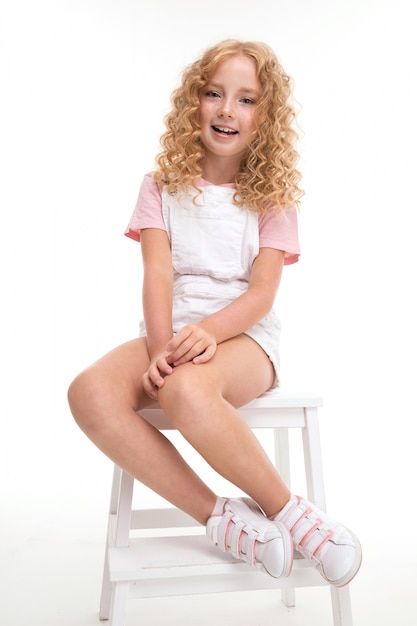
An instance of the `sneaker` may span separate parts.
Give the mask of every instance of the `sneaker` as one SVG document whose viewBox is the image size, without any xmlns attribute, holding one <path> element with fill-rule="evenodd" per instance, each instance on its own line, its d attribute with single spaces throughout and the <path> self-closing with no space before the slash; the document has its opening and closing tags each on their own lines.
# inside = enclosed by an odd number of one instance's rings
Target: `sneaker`
<svg viewBox="0 0 417 626">
<path fill-rule="evenodd" d="M 226 499 L 223 509 L 223 514 L 210 517 L 207 523 L 206 530 L 207 535 L 223 552 L 228 553 L 237 559 L 244 561 L 253 567 L 262 570 L 275 578 L 286 577 L 291 573 L 293 558 L 293 544 L 290 534 L 284 525 L 268 519 L 254 501 L 248 498 Z"/>
<path fill-rule="evenodd" d="M 354 577 L 360 568 L 362 557 L 362 550 L 358 539 L 354 534 L 339 523 L 333 520 L 311 503 L 297 496 L 293 496 L 284 508 L 275 516 L 274 521 L 283 523 L 292 535 L 294 547 L 304 558 L 316 562 L 316 568 L 329 584 L 338 587 L 346 586 Z"/>
</svg>

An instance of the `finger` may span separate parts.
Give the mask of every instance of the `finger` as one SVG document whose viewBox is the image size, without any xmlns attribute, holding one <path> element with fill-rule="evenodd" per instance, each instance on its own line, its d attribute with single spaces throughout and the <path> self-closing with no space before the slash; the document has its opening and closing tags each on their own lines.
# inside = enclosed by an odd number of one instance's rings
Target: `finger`
<svg viewBox="0 0 417 626">
<path fill-rule="evenodd" d="M 149 391 L 145 389 L 146 395 L 153 400 L 157 400 L 158 399 L 158 395 L 156 390 L 154 388 L 150 390 Z"/>
<path fill-rule="evenodd" d="M 159 388 L 163 386 L 164 382 L 165 374 L 164 376 L 163 376 L 158 368 L 159 367 L 153 366 L 155 367 L 150 367 L 148 371 L 148 376 L 151 384 L 155 387 Z M 169 372 L 165 375 L 168 375 L 172 372 L 172 368 L 170 366 L 169 368 Z"/>
<path fill-rule="evenodd" d="M 172 369 L 171 365 L 167 362 L 167 355 L 165 356 L 160 356 L 154 361 L 150 365 L 148 371 L 151 375 L 152 379 L 160 377 L 164 377 L 172 373 Z"/>
<path fill-rule="evenodd" d="M 206 350 L 202 353 L 193 358 L 193 363 L 196 364 L 200 364 L 205 363 L 212 359 L 216 352 L 217 346 L 215 345 L 209 345 Z"/>
<path fill-rule="evenodd" d="M 189 344 L 184 343 L 171 354 L 169 355 L 168 360 L 169 364 L 174 366 L 192 359 L 192 357 L 199 353 L 195 351 L 195 345 L 192 343 L 187 343 Z"/>
<path fill-rule="evenodd" d="M 183 342 L 189 338 L 193 331 L 192 327 L 188 326 L 185 326 L 174 336 L 166 346 L 166 350 L 169 352 L 174 352 Z"/>
<path fill-rule="evenodd" d="M 177 366 L 187 362 L 192 361 L 196 357 L 201 354 L 205 351 L 206 347 L 203 341 L 204 340 L 200 340 L 194 344 L 193 343 L 187 351 L 184 347 L 184 351 L 185 350 L 183 354 L 180 353 L 172 355 L 175 360 L 173 362 L 173 366 Z"/>
<path fill-rule="evenodd" d="M 157 399 L 158 395 L 158 388 L 153 385 L 150 380 L 147 374 L 145 374 L 142 379 L 144 391 L 149 397 L 155 400 Z"/>
<path fill-rule="evenodd" d="M 166 358 L 162 358 L 164 359 L 159 359 L 155 364 L 155 369 L 162 375 L 168 375 L 172 373 L 172 368 L 170 364 L 168 362 Z"/>
<path fill-rule="evenodd" d="M 199 355 L 199 350 L 192 348 L 192 349 L 182 352 L 182 351 L 173 355 L 172 359 L 172 365 L 175 367 L 182 364 L 191 361 L 198 353 Z"/>
</svg>

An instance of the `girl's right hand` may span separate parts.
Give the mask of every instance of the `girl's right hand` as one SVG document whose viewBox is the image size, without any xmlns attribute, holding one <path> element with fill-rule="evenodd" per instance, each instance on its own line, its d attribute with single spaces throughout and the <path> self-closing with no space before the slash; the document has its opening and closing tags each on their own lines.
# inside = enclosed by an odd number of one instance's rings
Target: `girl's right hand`
<svg viewBox="0 0 417 626">
<path fill-rule="evenodd" d="M 142 378 L 143 387 L 147 395 L 152 399 L 157 400 L 158 394 L 158 390 L 164 385 L 165 377 L 171 374 L 174 368 L 167 362 L 167 358 L 170 352 L 162 352 L 154 357 L 151 362 L 147 371 Z"/>
</svg>

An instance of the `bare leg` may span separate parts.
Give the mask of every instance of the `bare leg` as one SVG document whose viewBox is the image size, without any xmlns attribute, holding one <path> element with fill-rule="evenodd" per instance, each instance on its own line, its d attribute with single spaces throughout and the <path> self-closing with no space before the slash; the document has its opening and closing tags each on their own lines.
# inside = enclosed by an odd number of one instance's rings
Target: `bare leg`
<svg viewBox="0 0 417 626">
<path fill-rule="evenodd" d="M 175 369 L 159 392 L 159 403 L 173 424 L 216 471 L 250 496 L 262 507 L 267 516 L 275 514 L 289 501 L 290 493 L 252 431 L 234 408 L 244 405 L 271 387 L 273 375 L 272 365 L 263 350 L 248 336 L 242 335 L 217 346 L 216 356 L 204 365 L 185 364 Z"/>
<path fill-rule="evenodd" d="M 174 425 L 217 472 L 255 499 L 267 515 L 274 514 L 286 504 L 290 495 L 257 439 L 235 409 L 256 397 L 270 387 L 273 375 L 271 364 L 262 349 L 249 337 L 243 335 L 220 345 L 214 358 L 208 363 L 201 365 L 186 364 L 176 368 L 159 393 L 159 403 Z M 149 363 L 145 339 L 138 339 L 121 346 L 101 359 L 76 378 L 69 389 L 69 400 L 72 412 L 79 426 L 104 453 L 121 467 L 160 495 L 205 525 L 217 498 L 188 465 L 167 438 L 137 415 L 136 411 L 149 405 L 151 401 L 143 392 L 141 378 Z"/>
<path fill-rule="evenodd" d="M 105 356 L 82 373 L 71 384 L 68 395 L 70 406 L 75 419 L 80 427 L 99 449 L 122 468 L 176 506 L 186 511 L 201 523 L 205 523 L 216 502 L 216 496 L 186 463 L 168 439 L 136 414 L 136 410 L 148 405 L 152 402 L 143 392 L 141 385 L 141 377 L 148 367 L 149 361 L 145 339 L 137 339 L 122 345 Z"/>
</svg>

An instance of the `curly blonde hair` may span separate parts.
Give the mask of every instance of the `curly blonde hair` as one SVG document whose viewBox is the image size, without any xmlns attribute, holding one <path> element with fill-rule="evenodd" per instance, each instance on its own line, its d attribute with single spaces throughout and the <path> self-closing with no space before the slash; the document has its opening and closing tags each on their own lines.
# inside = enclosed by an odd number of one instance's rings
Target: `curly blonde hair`
<svg viewBox="0 0 417 626">
<path fill-rule="evenodd" d="M 303 193 L 299 187 L 301 176 L 296 167 L 299 156 L 295 146 L 298 136 L 294 128 L 295 112 L 289 101 L 291 94 L 291 79 L 284 71 L 270 47 L 261 42 L 243 42 L 236 40 L 225 40 L 210 48 L 197 60 L 185 69 L 180 86 L 171 94 L 172 109 L 165 118 L 166 130 L 161 138 L 161 151 L 156 160 L 157 168 L 154 174 L 155 181 L 167 185 L 169 193 L 185 192 L 193 187 L 198 195 L 197 179 L 202 176 L 202 163 L 204 152 L 198 120 L 201 93 L 218 65 L 224 60 L 237 55 L 243 55 L 254 61 L 262 95 L 257 103 L 255 116 L 256 134 L 240 164 L 240 168 L 235 178 L 236 190 L 233 201 L 239 206 L 245 206 L 254 211 L 281 210 L 298 204 Z"/>
</svg>

